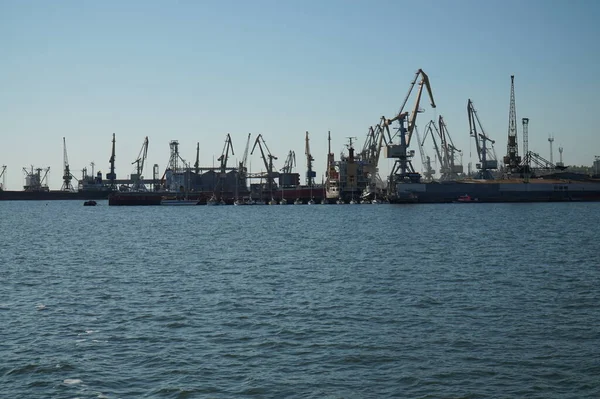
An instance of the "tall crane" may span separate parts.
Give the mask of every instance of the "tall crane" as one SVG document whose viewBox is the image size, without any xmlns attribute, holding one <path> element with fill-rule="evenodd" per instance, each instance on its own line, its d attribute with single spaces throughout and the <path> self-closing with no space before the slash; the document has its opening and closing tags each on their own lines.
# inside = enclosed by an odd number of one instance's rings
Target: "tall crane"
<svg viewBox="0 0 600 399">
<path fill-rule="evenodd" d="M 423 174 L 425 181 L 432 181 L 436 170 L 432 169 L 430 157 L 425 154 L 423 147 L 423 143 L 421 140 L 420 135 L 416 126 L 415 127 L 415 134 L 417 138 L 417 142 L 420 154 L 422 166 L 423 166 Z"/>
<path fill-rule="evenodd" d="M 522 162 L 522 167 L 524 180 L 527 184 L 529 181 L 531 164 L 530 166 L 530 157 L 527 156 L 528 152 L 528 130 L 529 118 L 522 118 L 523 132 L 523 152 L 524 156 Z"/>
<path fill-rule="evenodd" d="M 229 157 L 229 152 L 231 152 L 231 155 L 235 155 L 231 139 L 229 132 L 226 137 L 225 142 L 221 156 L 217 159 L 220 163 L 220 168 L 221 178 L 225 177 L 228 159 Z"/>
<path fill-rule="evenodd" d="M 509 174 L 518 172 L 521 159 L 518 154 L 517 129 L 517 124 L 515 100 L 514 87 L 514 75 L 511 75 L 511 91 L 510 95 L 509 118 L 507 152 L 504 158 L 504 164 Z"/>
<path fill-rule="evenodd" d="M 415 127 L 417 115 L 420 110 L 419 106 L 424 85 L 427 89 L 432 108 L 436 108 L 428 76 L 419 68 L 409 88 L 408 93 L 403 102 L 398 113 L 394 118 L 388 119 L 382 117 L 383 126 L 387 127 L 398 120 L 397 134 L 391 137 L 386 147 L 387 151 L 387 157 L 396 159 L 388 181 L 389 186 L 388 190 L 391 194 L 396 183 L 403 182 L 420 182 L 420 174 L 416 173 L 412 164 L 411 159 L 414 155 L 414 151 L 408 153 L 413 131 Z M 405 106 L 419 77 L 420 77 L 414 108 L 411 113 L 403 110 Z M 400 144 L 392 144 L 391 142 L 397 135 L 400 137 Z"/>
<path fill-rule="evenodd" d="M 143 182 L 143 174 L 145 162 L 147 158 L 148 144 L 149 144 L 148 137 L 146 136 L 137 158 L 137 159 L 131 163 L 136 165 L 135 173 L 131 174 L 132 182 L 132 191 L 146 191 L 146 188 Z"/>
<path fill-rule="evenodd" d="M 247 165 L 247 160 L 248 156 L 251 133 L 248 133 L 247 140 L 244 151 L 242 159 L 239 163 L 238 168 L 238 185 L 242 185 L 242 186 L 247 188 L 246 182 L 248 172 Z"/>
<path fill-rule="evenodd" d="M 116 184 L 115 179 L 116 181 L 115 164 L 115 133 L 113 133 L 112 145 L 112 149 L 111 156 L 109 160 L 110 167 L 110 171 L 106 176 L 106 177 L 110 182 L 110 186 L 111 190 L 115 190 L 116 188 Z"/>
<path fill-rule="evenodd" d="M 436 134 L 439 138 L 439 133 L 438 128 L 434 120 L 431 120 L 426 126 L 426 130 L 425 134 L 423 138 L 422 144 L 424 144 L 427 137 L 431 136 L 435 153 L 437 159 L 441 169 L 443 169 L 443 162 L 444 164 L 442 152 L 438 144 L 436 138 Z"/>
<path fill-rule="evenodd" d="M 69 164 L 66 145 L 66 140 L 63 136 L 63 183 L 60 191 L 74 191 L 74 188 L 71 182 L 73 178 L 72 173 L 71 175 Z"/>
<path fill-rule="evenodd" d="M 480 122 L 479 118 L 471 100 L 468 99 L 467 109 L 470 131 L 470 136 L 475 139 L 478 156 L 480 162 L 475 166 L 480 170 L 477 177 L 480 179 L 487 179 L 489 180 L 494 178 L 491 172 L 491 170 L 497 169 L 497 162 L 493 148 L 495 141 L 490 139 L 486 134 Z M 492 145 L 488 150 L 488 141 Z M 479 131 L 476 129 L 479 125 Z M 490 154 L 490 149 L 492 153 Z"/>
<path fill-rule="evenodd" d="M 2 179 L 2 183 L 0 183 L 0 191 L 4 190 L 5 184 L 5 171 L 7 166 L 6 165 L 2 165 L 0 168 L 0 178 Z"/>
<path fill-rule="evenodd" d="M 250 155 L 252 155 L 257 145 L 258 145 L 267 173 L 267 188 L 270 196 L 273 197 L 274 179 L 275 178 L 274 173 L 273 160 L 279 159 L 276 156 L 272 155 L 267 146 L 261 134 L 259 134 L 255 141 L 252 149 Z M 266 154 L 264 153 L 266 149 Z"/>
<path fill-rule="evenodd" d="M 196 157 L 196 159 L 194 165 L 196 175 L 198 175 L 200 172 L 199 155 L 199 142 L 197 142 Z"/>
<path fill-rule="evenodd" d="M 456 153 L 461 153 L 461 150 L 455 147 L 452 140 L 445 122 L 441 114 L 438 121 L 439 131 L 443 153 L 443 163 L 442 180 L 453 180 L 459 178 L 458 174 L 463 172 L 463 168 L 461 164 L 457 164 Z"/>
<path fill-rule="evenodd" d="M 288 174 L 292 173 L 293 169 L 296 165 L 295 151 L 291 150 L 290 150 L 284 164 L 283 168 L 280 168 L 281 172 Z"/>
<path fill-rule="evenodd" d="M 316 177 L 316 173 L 313 170 L 313 165 L 314 157 L 311 155 L 309 141 L 309 134 L 306 130 L 305 145 L 305 152 L 307 165 L 306 180 L 307 186 L 312 187 L 314 184 L 314 178 Z"/>
</svg>

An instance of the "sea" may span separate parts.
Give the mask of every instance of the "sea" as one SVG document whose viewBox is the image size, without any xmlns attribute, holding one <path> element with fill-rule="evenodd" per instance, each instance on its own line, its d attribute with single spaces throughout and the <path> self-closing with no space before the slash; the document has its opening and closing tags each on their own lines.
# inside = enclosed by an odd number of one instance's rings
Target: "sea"
<svg viewBox="0 0 600 399">
<path fill-rule="evenodd" d="M 600 203 L 461 204 L 114 207 L 101 200 L 96 207 L 84 207 L 81 201 L 1 201 L 0 206 L 0 398 L 546 398 L 600 398 Z"/>
</svg>

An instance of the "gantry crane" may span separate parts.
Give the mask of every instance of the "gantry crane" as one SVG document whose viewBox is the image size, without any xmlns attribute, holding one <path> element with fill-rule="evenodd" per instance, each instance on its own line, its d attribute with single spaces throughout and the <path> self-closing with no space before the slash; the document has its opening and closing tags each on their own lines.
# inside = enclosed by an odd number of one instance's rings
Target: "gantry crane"
<svg viewBox="0 0 600 399">
<path fill-rule="evenodd" d="M 497 169 L 497 162 L 493 146 L 495 141 L 490 139 L 486 134 L 481 124 L 476 111 L 470 98 L 468 101 L 467 108 L 470 131 L 470 136 L 475 138 L 475 139 L 479 162 L 476 166 L 479 170 L 477 178 L 482 179 L 494 179 L 491 170 Z M 488 141 L 491 145 L 488 150 Z M 479 131 L 476 129 L 479 125 Z M 492 153 L 490 155 L 490 149 Z"/>
<path fill-rule="evenodd" d="M 266 170 L 267 189 L 271 198 L 273 196 L 274 180 L 275 177 L 274 174 L 273 160 L 279 159 L 276 156 L 272 155 L 267 146 L 261 134 L 259 134 L 256 139 L 250 154 L 251 156 L 258 144 L 261 154 Z"/>
<path fill-rule="evenodd" d="M 280 169 L 281 172 L 288 174 L 292 173 L 293 169 L 296 165 L 296 161 L 295 152 L 292 150 L 290 150 L 285 160 L 283 168 Z"/>
<path fill-rule="evenodd" d="M 71 182 L 73 178 L 72 173 L 71 175 L 69 164 L 66 145 L 66 140 L 63 136 L 63 174 L 62 179 L 63 177 L 63 183 L 60 191 L 74 191 L 74 188 Z"/>
<path fill-rule="evenodd" d="M 316 173 L 313 170 L 313 165 L 314 157 L 311 155 L 309 141 L 309 134 L 306 130 L 305 145 L 305 152 L 307 165 L 306 180 L 307 186 L 312 187 L 314 184 L 314 178 L 316 177 Z"/>
<path fill-rule="evenodd" d="M 388 180 L 388 192 L 392 195 L 395 191 L 395 184 L 402 182 L 420 182 L 420 174 L 415 172 L 411 159 L 414 155 L 414 151 L 409 152 L 408 149 L 410 145 L 412 135 L 416 122 L 417 115 L 421 108 L 419 108 L 423 87 L 426 86 L 432 108 L 436 108 L 428 76 L 419 68 L 409 88 L 408 93 L 403 102 L 398 113 L 394 118 L 388 119 L 382 116 L 382 125 L 387 128 L 397 121 L 399 125 L 397 129 L 398 133 L 393 136 L 387 131 L 389 138 L 386 148 L 387 152 L 387 157 L 396 159 Z M 405 106 L 420 76 L 419 86 L 414 107 L 411 113 L 403 110 Z M 400 144 L 391 144 L 396 135 L 400 138 Z"/>
<path fill-rule="evenodd" d="M 147 191 L 143 181 L 143 174 L 145 162 L 147 158 L 147 154 L 149 141 L 147 136 L 146 136 L 137 158 L 137 159 L 131 163 L 136 165 L 135 173 L 131 174 L 132 184 L 132 191 Z"/>
</svg>

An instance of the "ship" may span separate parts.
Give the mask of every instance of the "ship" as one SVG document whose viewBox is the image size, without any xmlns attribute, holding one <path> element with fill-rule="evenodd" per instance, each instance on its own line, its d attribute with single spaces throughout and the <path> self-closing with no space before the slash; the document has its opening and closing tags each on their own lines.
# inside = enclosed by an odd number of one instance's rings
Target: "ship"
<svg viewBox="0 0 600 399">
<path fill-rule="evenodd" d="M 476 198 L 478 203 L 493 202 L 556 202 L 579 201 L 600 201 L 600 179 L 573 173 L 557 173 L 533 179 L 519 178 L 494 180 L 474 179 L 420 183 L 397 183 L 395 192 L 389 198 L 392 203 L 450 203 L 460 201 L 460 198 Z"/>
</svg>

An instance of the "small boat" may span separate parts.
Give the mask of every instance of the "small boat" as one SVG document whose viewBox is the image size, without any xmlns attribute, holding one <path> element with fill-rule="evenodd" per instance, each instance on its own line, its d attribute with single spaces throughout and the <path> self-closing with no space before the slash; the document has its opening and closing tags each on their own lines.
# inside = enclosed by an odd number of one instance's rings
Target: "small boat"
<svg viewBox="0 0 600 399">
<path fill-rule="evenodd" d="M 285 205 L 287 204 L 287 200 L 284 198 L 280 201 L 280 205 Z"/>
<path fill-rule="evenodd" d="M 299 205 L 303 204 L 302 200 L 299 198 L 298 198 L 294 201 L 294 205 Z"/>
<path fill-rule="evenodd" d="M 309 205 L 314 205 L 315 203 L 315 202 L 312 198 L 306 203 Z"/>
<path fill-rule="evenodd" d="M 273 198 L 271 198 L 271 200 L 267 203 L 270 205 L 277 205 L 277 201 Z"/>
<path fill-rule="evenodd" d="M 459 196 L 456 202 L 478 202 L 478 200 L 477 198 L 473 198 L 467 194 Z"/>
<path fill-rule="evenodd" d="M 372 200 L 372 204 L 381 204 L 381 201 L 379 199 L 375 198 Z"/>
<path fill-rule="evenodd" d="M 350 202 L 348 203 L 351 204 L 357 204 L 357 202 L 352 198 Z"/>
<path fill-rule="evenodd" d="M 219 205 L 219 201 L 217 199 L 215 195 L 213 195 L 208 199 L 206 204 L 209 205 L 214 206 Z"/>
<path fill-rule="evenodd" d="M 345 203 L 340 197 L 336 202 L 336 203 L 342 205 L 340 204 L 345 204 Z"/>
<path fill-rule="evenodd" d="M 257 205 L 264 205 L 266 204 L 264 200 L 260 199 L 252 202 L 254 203 L 252 204 Z"/>
<path fill-rule="evenodd" d="M 83 205 L 86 206 L 95 206 L 97 205 L 96 201 L 92 200 L 87 200 L 89 201 L 85 201 Z"/>
<path fill-rule="evenodd" d="M 236 199 L 233 204 L 234 206 L 247 205 L 244 203 L 245 202 L 239 199 Z"/>
</svg>

